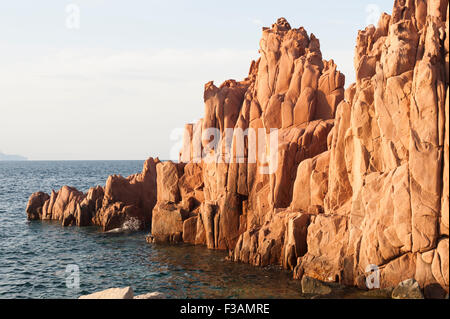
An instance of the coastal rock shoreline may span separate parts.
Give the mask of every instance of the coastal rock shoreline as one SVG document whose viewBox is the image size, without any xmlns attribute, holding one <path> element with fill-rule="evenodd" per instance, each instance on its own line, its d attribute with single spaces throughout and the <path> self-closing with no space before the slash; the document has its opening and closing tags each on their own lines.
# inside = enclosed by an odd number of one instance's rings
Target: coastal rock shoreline
<svg viewBox="0 0 450 319">
<path fill-rule="evenodd" d="M 105 231 L 119 228 L 129 220 L 138 221 L 138 229 L 152 230 L 146 241 L 153 243 L 187 243 L 228 251 L 230 260 L 259 266 L 278 265 L 292 271 L 295 279 L 311 278 L 320 281 L 367 289 L 366 279 L 376 271 L 380 290 L 404 285 L 395 292 L 399 295 L 411 288 L 418 297 L 416 283 L 426 298 L 444 298 L 449 292 L 449 0 L 395 0 L 392 15 L 382 14 L 377 27 L 369 26 L 358 33 L 355 51 L 356 82 L 345 89 L 345 78 L 333 60 L 323 60 L 319 40 L 303 28 L 294 29 L 283 17 L 269 28 L 263 28 L 260 44 L 261 57 L 251 64 L 248 77 L 241 81 L 228 80 L 218 87 L 212 82 L 206 83 L 204 93 L 205 113 L 200 122 L 186 125 L 179 163 L 149 158 L 141 173 L 129 177 L 109 176 L 105 187 L 92 188 L 85 194 L 67 186 L 49 195 L 39 191 L 31 196 L 26 210 L 29 220 L 59 220 L 63 226 L 99 226 Z M 263 149 L 269 163 L 260 160 L 252 161 L 251 136 L 238 134 L 250 130 L 264 133 L 254 137 L 259 150 Z M 271 149 L 271 129 L 277 129 L 277 147 L 273 155 Z M 210 129 L 216 130 L 221 138 L 214 141 L 208 133 Z M 227 146 L 230 140 L 233 160 L 229 162 L 230 150 Z M 231 129 L 235 132 L 230 137 L 225 133 Z M 244 145 L 244 151 L 239 154 L 239 145 Z"/>
</svg>

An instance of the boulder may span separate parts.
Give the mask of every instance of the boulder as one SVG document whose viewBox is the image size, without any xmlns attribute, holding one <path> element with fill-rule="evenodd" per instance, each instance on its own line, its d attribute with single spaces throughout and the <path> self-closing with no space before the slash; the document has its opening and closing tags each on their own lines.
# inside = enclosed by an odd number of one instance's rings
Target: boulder
<svg viewBox="0 0 450 319">
<path fill-rule="evenodd" d="M 303 276 L 302 280 L 301 281 L 302 292 L 303 294 L 318 295 L 327 295 L 338 289 L 342 287 L 337 284 L 329 283 L 322 282 L 314 278 Z"/>
<path fill-rule="evenodd" d="M 402 282 L 393 290 L 392 294 L 392 298 L 395 299 L 424 299 L 424 297 L 421 290 L 419 285 L 418 282 L 413 279 L 409 279 Z"/>
<path fill-rule="evenodd" d="M 136 206 L 132 205 L 126 205 L 121 202 L 117 202 L 107 206 L 103 206 L 96 214 L 93 220 L 94 224 L 98 225 L 102 227 L 103 231 L 110 231 L 116 229 L 120 229 L 127 223 L 133 224 L 133 229 L 126 229 L 129 230 L 141 230 L 145 228 L 145 223 L 148 219 L 148 215 L 143 215 L 142 209 Z"/>
<path fill-rule="evenodd" d="M 141 228 L 149 227 L 152 219 L 152 210 L 156 203 L 157 184 L 156 183 L 156 166 L 160 163 L 158 159 L 149 158 L 144 164 L 142 172 L 125 178 L 121 176 L 115 175 L 109 177 L 105 187 L 102 208 L 102 215 L 110 213 L 123 215 L 122 222 L 130 218 L 136 218 L 141 224 Z M 113 227 L 105 227 L 105 221 L 116 218 L 112 216 L 107 218 L 96 218 L 97 224 L 103 227 L 104 229 Z M 117 212 L 118 206 L 127 207 L 126 211 Z M 111 205 L 116 208 L 110 209 Z"/>
<path fill-rule="evenodd" d="M 133 299 L 166 299 L 166 297 L 163 293 L 157 292 L 150 292 L 152 293 L 148 293 L 139 295 L 133 297 Z"/>
<path fill-rule="evenodd" d="M 178 184 L 179 180 L 179 170 L 176 164 L 171 161 L 158 163 L 156 168 L 157 172 L 157 201 L 162 202 L 166 201 L 169 202 L 178 203 L 180 200 L 180 192 Z"/>
<path fill-rule="evenodd" d="M 142 172 L 126 178 L 116 175 L 109 176 L 105 187 L 98 186 L 92 188 L 85 194 L 72 187 L 64 186 L 57 192 L 53 191 L 50 196 L 43 193 L 36 193 L 31 196 L 27 208 L 29 219 L 56 220 L 61 222 L 63 226 L 85 226 L 96 225 L 107 231 L 121 227 L 125 223 L 131 222 L 135 230 L 142 229 L 149 226 L 151 222 L 151 213 L 156 202 L 156 165 L 160 160 L 149 158 L 144 164 Z"/>
<path fill-rule="evenodd" d="M 85 195 L 83 193 L 72 187 L 67 186 L 63 186 L 58 192 L 56 199 L 53 205 L 53 208 L 51 212 L 51 219 L 55 220 L 62 221 L 64 226 L 66 226 L 74 224 L 75 220 L 74 216 L 77 208 L 77 204 L 83 200 Z M 49 212 L 46 213 L 49 214 Z"/>
<path fill-rule="evenodd" d="M 151 232 L 153 238 L 153 242 L 158 243 L 164 243 L 171 242 L 176 243 L 182 241 L 183 231 L 183 223 L 185 219 L 189 216 L 179 208 L 173 203 L 163 203 L 161 204 L 157 204 L 153 210 L 153 218 Z"/>
<path fill-rule="evenodd" d="M 126 287 L 124 288 L 112 288 L 98 292 L 87 295 L 80 296 L 79 299 L 133 299 L 133 297 L 134 293 L 132 288 L 130 287 Z"/>
<path fill-rule="evenodd" d="M 101 186 L 97 186 L 97 187 L 89 189 L 88 193 L 82 202 L 77 205 L 76 220 L 76 224 L 81 227 L 84 226 L 88 226 L 92 224 L 92 220 L 98 210 L 99 211 L 102 207 L 104 195 L 104 190 Z"/>
<path fill-rule="evenodd" d="M 27 216 L 29 220 L 38 220 L 42 218 L 42 209 L 46 201 L 47 201 L 51 198 L 48 194 L 41 192 L 36 192 L 31 195 L 28 202 L 26 209 Z"/>
</svg>

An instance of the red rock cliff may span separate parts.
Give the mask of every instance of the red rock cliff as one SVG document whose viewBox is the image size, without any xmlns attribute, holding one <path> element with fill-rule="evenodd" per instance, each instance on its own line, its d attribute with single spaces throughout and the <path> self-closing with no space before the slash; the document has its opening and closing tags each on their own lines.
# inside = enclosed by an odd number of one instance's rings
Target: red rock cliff
<svg viewBox="0 0 450 319">
<path fill-rule="evenodd" d="M 396 1 L 391 16 L 383 14 L 377 28 L 371 26 L 359 32 L 355 55 L 357 82 L 347 90 L 345 100 L 337 108 L 335 125 L 331 133 L 328 192 L 325 197 L 325 213 L 316 217 L 308 228 L 308 253 L 299 260 L 298 275 L 304 274 L 324 280 L 336 278 L 347 284 L 361 285 L 368 266 L 372 264 L 380 268 L 382 286 L 390 287 L 408 278 L 415 278 L 427 292 L 437 285 L 449 289 L 449 266 L 448 141 L 449 58 L 448 1 Z"/>
<path fill-rule="evenodd" d="M 383 14 L 377 27 L 371 26 L 359 32 L 354 58 L 357 81 L 344 92 L 344 78 L 333 61 L 323 61 L 318 38 L 301 28 L 293 29 L 282 17 L 270 28 L 264 28 L 260 46 L 260 60 L 252 62 L 248 77 L 242 81 L 228 80 L 218 87 L 211 81 L 204 86 L 205 115 L 198 123 L 186 125 L 183 148 L 180 153 L 180 164 L 148 160 L 142 173 L 128 178 L 110 176 L 105 188 L 92 189 L 86 195 L 68 187 L 52 194 L 36 193 L 31 196 L 27 212 L 30 219 L 60 219 L 64 225 L 95 223 L 107 230 L 117 227 L 133 216 L 144 226 L 151 224 L 152 242 L 185 242 L 229 251 L 230 259 L 259 266 L 274 264 L 293 270 L 295 279 L 304 276 L 356 286 L 364 286 L 369 267 L 379 267 L 381 287 L 392 287 L 406 279 L 415 278 L 428 296 L 440 296 L 449 290 L 449 180 L 448 176 L 449 138 L 449 33 L 448 0 L 396 0 L 392 15 Z"/>
<path fill-rule="evenodd" d="M 195 165 L 201 182 L 196 187 L 200 196 L 192 195 L 198 205 L 187 223 L 192 224 L 195 217 L 197 226 L 188 228 L 195 232 L 188 237 L 198 237 L 195 243 L 203 243 L 212 248 L 233 250 L 244 232 L 253 231 L 271 221 L 276 210 L 286 208 L 291 204 L 297 167 L 302 161 L 327 151 L 327 137 L 333 125 L 336 107 L 344 97 L 344 76 L 336 70 L 335 62 L 322 60 L 319 41 L 303 29 L 292 29 L 286 20 L 281 18 L 270 28 L 264 28 L 260 51 L 262 58 L 252 63 L 248 78 L 241 82 L 230 80 L 217 87 L 211 82 L 205 85 L 205 117 L 197 124 L 187 125 L 184 146 L 179 158 L 184 162 L 189 161 L 185 169 Z M 247 132 L 252 128 L 256 134 L 254 141 L 258 146 L 256 151 L 263 153 L 270 143 L 270 129 L 278 129 L 278 149 L 275 157 L 277 169 L 271 174 L 261 173 L 261 168 L 269 166 L 258 157 L 256 162 L 249 160 L 251 149 L 250 135 L 238 136 L 238 132 Z M 205 135 L 205 131 L 214 127 L 222 138 L 216 138 L 215 151 L 206 148 L 213 138 Z M 314 198 L 313 209 L 320 210 L 323 198 Z M 234 129 L 229 138 L 231 147 L 227 150 L 226 129 Z M 238 143 L 245 145 L 244 153 L 237 154 Z M 159 216 L 159 205 L 167 205 L 168 199 L 158 202 L 156 210 Z M 152 235 L 158 234 L 158 224 L 153 223 Z M 186 207 L 185 201 L 190 197 L 180 196 L 181 206 Z M 185 181 L 190 179 L 188 171 L 180 175 Z M 161 190 L 169 194 L 171 189 Z M 258 129 L 262 130 L 262 134 L 258 134 Z M 202 152 L 205 158 L 200 158 Z M 225 160 L 231 155 L 231 160 Z"/>
<path fill-rule="evenodd" d="M 212 126 L 223 132 L 224 128 L 279 128 L 278 169 L 272 174 L 259 174 L 260 163 L 247 164 L 248 154 L 242 155 L 242 163 L 202 164 L 205 200 L 199 209 L 196 231 L 206 229 L 208 248 L 230 249 L 231 259 L 259 265 L 278 264 L 294 270 L 297 279 L 305 275 L 325 281 L 339 281 L 344 284 L 363 286 L 368 267 L 375 264 L 380 270 L 381 287 L 391 287 L 408 278 L 415 278 L 428 296 L 439 294 L 434 287 L 443 287 L 448 293 L 448 237 L 449 233 L 448 184 L 448 68 L 449 59 L 448 1 L 410 1 L 395 1 L 392 15 L 383 14 L 377 27 L 371 26 L 359 32 L 355 53 L 356 83 L 351 85 L 344 94 L 344 77 L 337 71 L 333 62 L 322 61 L 318 39 L 301 29 L 294 29 L 282 18 L 272 28 L 263 30 L 260 60 L 252 64 L 249 77 L 243 83 L 227 82 L 219 88 L 208 83 L 205 90 L 205 117 L 201 123 L 187 127 L 185 141 L 190 143 L 182 149 L 181 159 L 195 161 L 195 149 L 193 141 L 198 132 Z M 219 141 L 219 156 L 226 156 L 223 151 Z M 267 135 L 263 144 L 268 145 Z"/>
</svg>

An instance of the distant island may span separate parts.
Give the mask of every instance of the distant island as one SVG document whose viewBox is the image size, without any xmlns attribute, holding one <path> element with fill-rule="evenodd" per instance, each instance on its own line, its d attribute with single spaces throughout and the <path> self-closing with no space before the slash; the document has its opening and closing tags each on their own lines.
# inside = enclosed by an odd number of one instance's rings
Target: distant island
<svg viewBox="0 0 450 319">
<path fill-rule="evenodd" d="M 0 161 L 24 161 L 29 160 L 25 157 L 20 155 L 13 155 L 5 154 L 1 152 L 0 153 Z"/>
</svg>

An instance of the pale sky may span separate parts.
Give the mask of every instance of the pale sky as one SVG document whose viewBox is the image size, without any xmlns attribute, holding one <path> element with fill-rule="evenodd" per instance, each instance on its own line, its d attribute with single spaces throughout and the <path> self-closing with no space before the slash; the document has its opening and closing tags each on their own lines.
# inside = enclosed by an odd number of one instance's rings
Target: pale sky
<svg viewBox="0 0 450 319">
<path fill-rule="evenodd" d="M 270 26 L 279 17 L 285 17 L 293 27 L 304 26 L 308 33 L 313 33 L 320 39 L 323 57 L 334 60 L 345 75 L 347 86 L 354 81 L 353 55 L 357 31 L 374 22 L 380 12 L 392 12 L 393 0 L 328 0 L 252 1 L 180 0 L 162 1 L 140 0 L 80 0 L 74 1 L 52 0 L 16 0 L 0 2 L 0 152 L 23 155 L 32 160 L 141 160 L 151 156 L 168 159 L 176 155 L 180 147 L 180 134 L 185 123 L 196 121 L 204 115 L 203 88 L 205 83 L 213 79 L 217 86 L 227 79 L 241 80 L 246 76 L 252 59 L 257 59 L 262 26 Z"/>
</svg>

